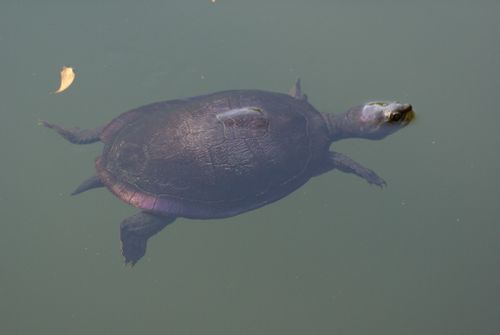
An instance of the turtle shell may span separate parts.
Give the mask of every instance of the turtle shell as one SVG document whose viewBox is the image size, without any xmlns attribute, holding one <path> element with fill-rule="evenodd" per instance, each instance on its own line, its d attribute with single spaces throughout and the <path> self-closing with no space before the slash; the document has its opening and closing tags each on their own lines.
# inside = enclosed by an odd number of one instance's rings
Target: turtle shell
<svg viewBox="0 0 500 335">
<path fill-rule="evenodd" d="M 126 202 L 143 210 L 185 217 L 203 219 L 232 216 L 264 205 L 282 198 L 304 184 L 314 173 L 314 169 L 324 157 L 330 143 L 326 126 L 320 114 L 309 103 L 284 94 L 253 90 L 223 91 L 222 92 L 181 100 L 174 100 L 150 104 L 122 114 L 109 123 L 104 129 L 101 138 L 105 144 L 103 153 L 96 161 L 96 169 L 103 183 L 117 196 Z"/>
</svg>

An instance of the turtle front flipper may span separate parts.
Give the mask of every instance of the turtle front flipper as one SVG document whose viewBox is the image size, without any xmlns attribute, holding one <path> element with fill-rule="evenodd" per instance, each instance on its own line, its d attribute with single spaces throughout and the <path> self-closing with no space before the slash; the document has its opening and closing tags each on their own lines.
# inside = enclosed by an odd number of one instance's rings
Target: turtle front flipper
<svg viewBox="0 0 500 335">
<path fill-rule="evenodd" d="M 130 264 L 132 266 L 145 255 L 147 244 L 147 240 L 152 236 L 156 234 L 169 224 L 173 222 L 176 218 L 175 216 L 157 215 L 145 212 L 141 212 L 125 219 L 121 224 L 120 229 L 120 235 L 122 246 L 122 255 L 124 256 L 126 265 Z"/>
<path fill-rule="evenodd" d="M 331 170 L 336 169 L 346 173 L 354 174 L 364 179 L 369 183 L 377 186 L 382 187 L 386 186 L 386 182 L 373 171 L 367 168 L 356 162 L 350 158 L 340 153 L 334 152 L 328 152 L 326 160 L 321 167 L 317 174 L 318 175 Z"/>
<path fill-rule="evenodd" d="M 58 133 L 64 138 L 70 142 L 76 144 L 88 144 L 100 141 L 100 135 L 104 127 L 103 126 L 92 129 L 87 129 L 73 128 L 69 129 L 61 126 L 44 121 L 40 121 L 40 124 L 48 128 L 53 129 Z"/>
</svg>

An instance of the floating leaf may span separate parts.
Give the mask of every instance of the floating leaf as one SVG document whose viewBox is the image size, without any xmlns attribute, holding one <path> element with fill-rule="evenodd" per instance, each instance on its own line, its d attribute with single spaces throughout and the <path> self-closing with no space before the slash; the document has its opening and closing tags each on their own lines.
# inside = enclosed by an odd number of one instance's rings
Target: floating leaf
<svg viewBox="0 0 500 335">
<path fill-rule="evenodd" d="M 67 89 L 73 82 L 75 78 L 75 73 L 73 69 L 74 68 L 63 66 L 62 70 L 60 72 L 60 86 L 58 90 L 53 93 L 60 93 Z"/>
</svg>

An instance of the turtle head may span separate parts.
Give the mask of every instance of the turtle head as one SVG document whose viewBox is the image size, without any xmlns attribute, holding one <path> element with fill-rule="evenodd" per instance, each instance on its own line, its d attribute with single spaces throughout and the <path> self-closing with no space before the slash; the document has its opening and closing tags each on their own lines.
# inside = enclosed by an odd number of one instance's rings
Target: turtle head
<svg viewBox="0 0 500 335">
<path fill-rule="evenodd" d="M 414 119 L 415 115 L 411 105 L 397 102 L 374 101 L 350 109 L 344 114 L 334 117 L 331 121 L 331 133 L 333 140 L 352 137 L 363 138 L 377 140 L 382 139 L 391 134 L 408 125 Z"/>
</svg>

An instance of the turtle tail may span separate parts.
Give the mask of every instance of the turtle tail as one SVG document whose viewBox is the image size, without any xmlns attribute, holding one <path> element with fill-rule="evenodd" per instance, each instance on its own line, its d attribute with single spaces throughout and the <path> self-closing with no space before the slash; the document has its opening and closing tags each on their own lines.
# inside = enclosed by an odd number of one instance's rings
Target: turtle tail
<svg viewBox="0 0 500 335">
<path fill-rule="evenodd" d="M 40 124 L 48 128 L 53 129 L 58 133 L 64 138 L 70 142 L 76 144 L 88 144 L 100 141 L 100 135 L 104 127 L 98 127 L 93 129 L 67 128 L 61 127 L 61 126 L 44 121 L 40 121 Z"/>
</svg>

